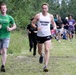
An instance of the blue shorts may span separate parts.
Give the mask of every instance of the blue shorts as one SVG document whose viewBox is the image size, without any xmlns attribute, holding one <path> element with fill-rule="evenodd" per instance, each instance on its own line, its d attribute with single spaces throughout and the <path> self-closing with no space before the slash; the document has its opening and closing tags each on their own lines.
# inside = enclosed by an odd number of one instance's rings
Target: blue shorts
<svg viewBox="0 0 76 75">
<path fill-rule="evenodd" d="M 0 50 L 4 48 L 8 48 L 9 46 L 10 38 L 2 38 L 4 39 L 0 39 Z"/>
</svg>

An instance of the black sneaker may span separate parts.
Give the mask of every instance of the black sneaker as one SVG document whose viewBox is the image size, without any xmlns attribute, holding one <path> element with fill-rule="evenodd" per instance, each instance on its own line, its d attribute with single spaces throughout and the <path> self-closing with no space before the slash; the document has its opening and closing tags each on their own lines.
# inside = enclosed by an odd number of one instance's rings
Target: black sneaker
<svg viewBox="0 0 76 75">
<path fill-rule="evenodd" d="M 45 72 L 48 72 L 48 70 L 46 66 L 43 68 L 44 73 Z"/>
<path fill-rule="evenodd" d="M 39 63 L 43 63 L 43 56 L 41 55 L 39 59 Z"/>
<path fill-rule="evenodd" d="M 37 54 L 33 54 L 34 58 L 36 55 Z"/>
<path fill-rule="evenodd" d="M 3 64 L 1 67 L 1 72 L 5 72 L 5 66 Z"/>
</svg>

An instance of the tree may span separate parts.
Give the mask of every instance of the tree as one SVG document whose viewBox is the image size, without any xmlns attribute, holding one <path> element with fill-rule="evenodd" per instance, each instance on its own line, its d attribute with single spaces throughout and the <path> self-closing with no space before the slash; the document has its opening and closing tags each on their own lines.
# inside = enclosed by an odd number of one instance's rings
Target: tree
<svg viewBox="0 0 76 75">
<path fill-rule="evenodd" d="M 70 0 L 68 6 L 68 10 L 69 14 L 72 14 L 76 20 L 76 0 Z"/>
<path fill-rule="evenodd" d="M 76 6 L 75 3 L 76 5 L 76 0 L 62 0 L 61 4 L 60 6 L 59 0 L 0 0 L 0 4 L 1 3 L 3 2 L 7 4 L 8 8 L 8 14 L 12 15 L 14 18 L 16 22 L 17 26 L 18 29 L 22 29 L 20 28 L 25 29 L 30 22 L 30 18 L 32 17 L 37 13 L 41 11 L 41 7 L 42 3 L 46 2 L 47 3 L 49 4 L 49 13 L 55 14 L 59 14 L 63 17 L 67 16 L 70 12 L 71 13 L 76 17 L 75 13 L 76 14 L 75 8 L 76 10 Z"/>
<path fill-rule="evenodd" d="M 60 9 L 60 13 L 63 18 L 64 18 L 68 15 L 68 11 L 67 10 L 68 6 L 66 2 L 68 0 L 62 0 Z"/>
</svg>

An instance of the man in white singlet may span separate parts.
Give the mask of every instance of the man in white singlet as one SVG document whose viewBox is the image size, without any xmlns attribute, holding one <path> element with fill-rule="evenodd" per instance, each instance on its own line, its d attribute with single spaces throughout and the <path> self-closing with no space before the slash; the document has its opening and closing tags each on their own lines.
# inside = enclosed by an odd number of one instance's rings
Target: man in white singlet
<svg viewBox="0 0 76 75">
<path fill-rule="evenodd" d="M 51 23 L 53 26 L 55 30 L 56 28 L 56 24 L 55 24 L 53 15 L 52 15 L 48 13 L 49 5 L 47 3 L 43 3 L 45 4 L 42 4 L 42 12 L 39 13 L 35 15 L 34 20 L 32 22 L 32 26 L 38 30 L 37 34 L 38 48 L 38 52 L 40 56 L 39 61 L 41 63 L 43 63 L 43 58 L 42 47 L 44 43 L 45 54 L 44 57 L 44 65 L 45 63 L 43 70 L 44 72 L 48 72 L 48 67 L 47 69 L 49 58 L 49 51 L 51 44 L 51 38 L 50 25 Z M 37 22 L 37 26 L 35 25 Z"/>
</svg>

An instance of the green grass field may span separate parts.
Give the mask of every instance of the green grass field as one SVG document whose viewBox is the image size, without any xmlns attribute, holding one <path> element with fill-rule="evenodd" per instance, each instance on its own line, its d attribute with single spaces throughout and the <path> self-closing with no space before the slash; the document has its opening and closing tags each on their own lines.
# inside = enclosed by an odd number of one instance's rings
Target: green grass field
<svg viewBox="0 0 76 75">
<path fill-rule="evenodd" d="M 76 75 L 76 41 L 75 37 L 71 43 L 70 40 L 61 40 L 60 44 L 58 41 L 54 40 L 52 40 L 52 48 L 50 50 L 50 54 L 49 67 L 48 65 L 49 72 L 45 73 L 44 71 L 43 73 L 43 68 L 44 64 L 39 64 L 38 59 L 39 61 L 39 57 L 38 52 L 36 56 L 37 57 L 33 57 L 32 52 L 29 52 L 28 38 L 24 31 L 23 32 L 19 32 L 15 31 L 16 32 L 12 32 L 11 35 L 11 39 L 10 46 L 8 50 L 8 56 L 6 64 L 6 72 L 4 73 L 0 72 L 0 75 Z M 0 63 L 1 65 L 1 60 Z M 1 55 L 0 57 L 1 59 Z"/>
</svg>

